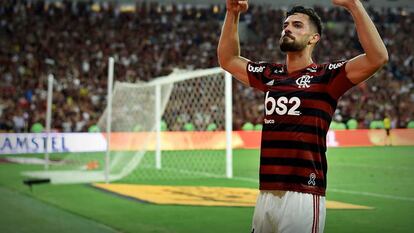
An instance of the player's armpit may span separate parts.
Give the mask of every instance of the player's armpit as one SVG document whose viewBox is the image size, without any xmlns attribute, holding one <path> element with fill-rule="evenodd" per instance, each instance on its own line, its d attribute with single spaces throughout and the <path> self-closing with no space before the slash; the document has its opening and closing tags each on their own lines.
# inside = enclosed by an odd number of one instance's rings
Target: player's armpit
<svg viewBox="0 0 414 233">
<path fill-rule="evenodd" d="M 379 59 L 376 61 L 370 61 L 365 54 L 362 54 L 348 61 L 345 67 L 346 74 L 348 78 L 352 83 L 357 84 L 358 84 L 366 80 L 375 74 L 382 66 L 386 64 L 386 60 L 383 61 Z"/>
<path fill-rule="evenodd" d="M 234 57 L 230 59 L 228 59 L 223 65 L 223 62 L 220 63 L 221 67 L 230 73 L 238 80 L 244 84 L 248 86 L 250 86 L 247 72 L 247 65 L 249 60 L 243 57 L 237 56 L 239 57 Z"/>
</svg>

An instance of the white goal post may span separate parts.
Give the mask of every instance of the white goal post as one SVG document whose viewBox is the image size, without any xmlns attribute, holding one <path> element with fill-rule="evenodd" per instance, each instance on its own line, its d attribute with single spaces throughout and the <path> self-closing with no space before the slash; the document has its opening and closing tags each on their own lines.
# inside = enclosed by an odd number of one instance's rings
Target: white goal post
<svg viewBox="0 0 414 233">
<path fill-rule="evenodd" d="M 233 178 L 233 167 L 232 144 L 232 99 L 232 75 L 220 68 L 212 68 L 210 69 L 191 71 L 176 71 L 169 76 L 156 79 L 152 81 L 149 85 L 155 85 L 156 106 L 154 115 L 155 119 L 156 137 L 156 169 L 162 169 L 161 156 L 161 128 L 162 114 L 163 110 L 161 108 L 161 86 L 167 84 L 184 82 L 192 79 L 203 78 L 209 78 L 205 76 L 213 76 L 219 74 L 223 74 L 224 82 L 223 92 L 224 94 L 224 129 L 226 137 L 225 160 L 225 164 L 226 178 Z"/>
<path fill-rule="evenodd" d="M 124 179 L 130 182 L 139 182 L 143 180 L 206 177 L 233 178 L 232 145 L 232 76 L 220 68 L 214 68 L 190 71 L 184 70 L 176 70 L 167 76 L 156 78 L 149 82 L 128 83 L 116 82 L 112 89 L 113 61 L 109 60 L 108 69 L 108 94 L 107 101 L 108 105 L 98 122 L 99 129 L 104 130 L 107 141 L 107 151 L 103 153 L 69 153 L 58 163 L 50 163 L 48 171 L 37 171 L 23 172 L 27 176 L 37 178 L 47 178 L 53 183 L 75 183 L 108 182 Z M 174 141 L 165 142 L 163 135 L 177 133 L 181 135 L 189 134 L 204 137 L 206 131 L 212 131 L 216 134 L 224 135 L 225 141 L 225 146 L 209 145 L 211 138 L 196 138 L 198 142 L 206 142 L 202 149 L 186 150 L 164 150 L 166 142 L 174 145 Z"/>
</svg>

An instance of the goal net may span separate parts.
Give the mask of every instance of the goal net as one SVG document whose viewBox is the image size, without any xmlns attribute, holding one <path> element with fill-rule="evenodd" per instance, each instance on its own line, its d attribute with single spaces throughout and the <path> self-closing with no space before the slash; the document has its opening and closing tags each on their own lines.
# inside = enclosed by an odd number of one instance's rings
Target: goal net
<svg viewBox="0 0 414 233">
<path fill-rule="evenodd" d="M 167 76 L 158 78 L 146 83 L 126 83 L 116 82 L 113 91 L 108 98 L 108 106 L 99 120 L 98 125 L 101 130 L 110 128 L 109 134 L 101 133 L 107 140 L 109 150 L 105 153 L 68 153 L 62 160 L 51 162 L 47 171 L 26 172 L 25 175 L 38 178 L 48 178 L 53 183 L 83 183 L 121 180 L 130 183 L 148 182 L 155 179 L 175 179 L 209 177 L 232 177 L 231 130 L 232 120 L 231 111 L 231 76 L 218 67 L 204 70 L 188 71 L 178 70 Z"/>
</svg>

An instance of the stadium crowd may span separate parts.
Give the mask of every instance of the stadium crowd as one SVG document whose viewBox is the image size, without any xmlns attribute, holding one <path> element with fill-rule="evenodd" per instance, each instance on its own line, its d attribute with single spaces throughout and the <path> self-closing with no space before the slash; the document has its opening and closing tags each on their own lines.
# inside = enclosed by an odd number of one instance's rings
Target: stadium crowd
<svg viewBox="0 0 414 233">
<path fill-rule="evenodd" d="M 216 50 L 225 10 L 224 6 L 199 7 L 184 5 L 163 5 L 141 2 L 137 3 L 134 11 L 111 2 L 80 2 L 66 1 L 49 3 L 44 1 L 16 0 L 5 0 L 0 5 L 0 132 L 29 132 L 36 123 L 44 124 L 46 113 L 47 75 L 53 73 L 56 79 L 54 86 L 52 128 L 64 132 L 83 132 L 95 125 L 105 109 L 107 80 L 107 61 L 109 56 L 114 56 L 116 61 L 115 72 L 116 81 L 148 81 L 155 77 L 169 74 L 174 68 L 187 69 L 217 67 Z M 354 88 L 342 98 L 334 117 L 336 122 L 346 122 L 350 119 L 357 120 L 359 128 L 369 128 L 371 122 L 389 116 L 393 128 L 405 128 L 414 118 L 414 39 L 414 13 L 401 9 L 380 9 L 368 8 L 390 53 L 390 62 L 369 81 Z M 242 39 L 242 55 L 253 60 L 263 60 L 284 63 L 283 56 L 279 51 L 278 43 L 284 15 L 282 10 L 263 6 L 251 6 L 249 11 L 242 16 L 241 22 L 247 29 L 246 37 Z M 323 39 L 317 47 L 314 59 L 319 63 L 341 60 L 358 55 L 361 50 L 351 17 L 345 11 L 336 8 L 316 7 L 325 24 Z M 234 129 L 240 129 L 245 122 L 261 123 L 263 108 L 263 94 L 234 81 Z"/>
</svg>

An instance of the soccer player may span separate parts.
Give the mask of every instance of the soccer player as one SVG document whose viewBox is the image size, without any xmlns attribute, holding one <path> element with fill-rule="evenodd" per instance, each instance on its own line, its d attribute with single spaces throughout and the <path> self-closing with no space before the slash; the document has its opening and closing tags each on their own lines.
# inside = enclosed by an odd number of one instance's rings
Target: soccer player
<svg viewBox="0 0 414 233">
<path fill-rule="evenodd" d="M 390 132 L 391 130 L 391 120 L 389 116 L 387 114 L 383 120 L 384 128 L 386 132 L 385 143 L 386 146 L 392 146 L 392 141 Z"/>
<path fill-rule="evenodd" d="M 326 155 L 326 135 L 339 98 L 348 90 L 357 84 L 363 82 L 374 74 L 388 61 L 388 52 L 375 26 L 369 17 L 360 0 L 332 0 L 332 4 L 345 8 L 352 15 L 364 53 L 348 60 L 323 64 L 315 64 L 311 53 L 322 37 L 322 24 L 320 18 L 313 9 L 296 6 L 286 14 L 279 43 L 281 51 L 286 53 L 285 65 L 268 62 L 254 62 L 240 56 L 240 47 L 238 33 L 239 14 L 248 10 L 248 0 L 226 0 L 227 11 L 218 46 L 218 57 L 220 65 L 240 81 L 265 93 L 264 106 L 265 104 L 260 157 L 260 191 L 255 208 L 252 225 L 252 233 L 300 233 L 323 232 L 325 220 L 325 196 L 327 168 Z"/>
</svg>

